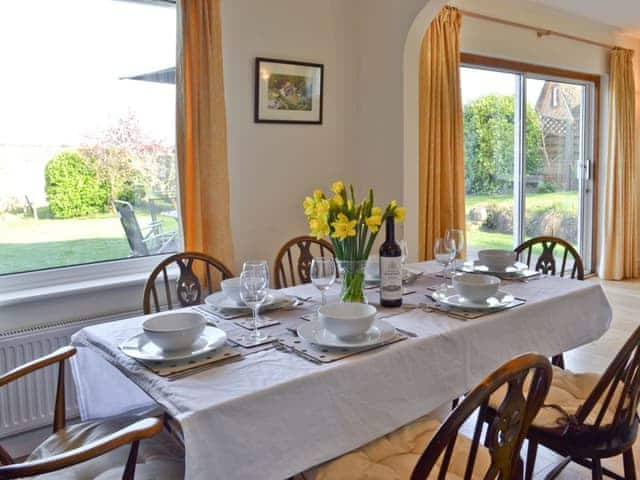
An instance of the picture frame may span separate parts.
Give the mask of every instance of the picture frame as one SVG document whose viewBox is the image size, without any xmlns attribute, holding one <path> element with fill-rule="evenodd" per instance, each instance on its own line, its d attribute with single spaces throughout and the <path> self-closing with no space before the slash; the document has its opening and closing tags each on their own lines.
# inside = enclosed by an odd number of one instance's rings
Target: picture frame
<svg viewBox="0 0 640 480">
<path fill-rule="evenodd" d="M 255 93 L 254 122 L 259 123 L 282 123 L 323 124 L 323 96 L 324 64 L 257 57 L 255 64 Z"/>
</svg>

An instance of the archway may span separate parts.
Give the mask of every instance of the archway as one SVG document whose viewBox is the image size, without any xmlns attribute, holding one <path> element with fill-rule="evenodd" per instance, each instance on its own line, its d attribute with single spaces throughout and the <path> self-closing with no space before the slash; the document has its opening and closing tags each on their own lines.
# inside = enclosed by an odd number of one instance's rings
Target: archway
<svg viewBox="0 0 640 480">
<path fill-rule="evenodd" d="M 423 8 L 413 21 L 406 38 L 404 49 L 403 70 L 403 113 L 404 123 L 403 128 L 404 136 L 403 145 L 403 203 L 407 209 L 407 214 L 404 233 L 405 238 L 409 239 L 409 257 L 414 260 L 417 258 L 418 228 L 418 172 L 418 112 L 419 88 L 418 84 L 420 57 L 420 51 L 422 40 L 431 22 L 442 8 L 447 4 L 447 0 L 428 0 Z"/>
</svg>

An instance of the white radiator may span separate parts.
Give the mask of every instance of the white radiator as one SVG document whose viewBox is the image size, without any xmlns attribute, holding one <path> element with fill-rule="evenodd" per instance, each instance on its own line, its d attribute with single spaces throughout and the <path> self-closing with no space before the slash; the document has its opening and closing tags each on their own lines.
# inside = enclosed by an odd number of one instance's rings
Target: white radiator
<svg viewBox="0 0 640 480">
<path fill-rule="evenodd" d="M 57 382 L 58 369 L 57 364 L 38 371 L 0 388 L 0 438 L 6 437 L 52 424 Z M 4 373 L 27 362 L 43 356 L 70 343 L 70 338 L 76 331 L 93 322 L 78 322 L 16 330 L 0 333 L 0 373 Z M 66 408 L 68 419 L 78 415 L 75 391 L 73 385 L 68 359 L 65 364 Z"/>
</svg>

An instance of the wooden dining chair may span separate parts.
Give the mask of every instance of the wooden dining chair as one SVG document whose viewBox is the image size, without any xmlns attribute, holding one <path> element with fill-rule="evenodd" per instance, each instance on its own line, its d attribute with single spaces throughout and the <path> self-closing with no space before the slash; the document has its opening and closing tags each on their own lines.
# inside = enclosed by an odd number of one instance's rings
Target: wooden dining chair
<svg viewBox="0 0 640 480">
<path fill-rule="evenodd" d="M 314 257 L 324 257 L 329 255 L 334 256 L 334 251 L 332 245 L 327 241 L 310 236 L 299 236 L 290 240 L 282 246 L 276 257 L 274 264 L 275 288 L 279 289 L 311 282 L 310 274 L 311 264 Z"/>
<path fill-rule="evenodd" d="M 640 327 L 630 337 L 614 358 L 603 374 L 583 373 L 578 374 L 555 367 L 550 389 L 545 404 L 533 421 L 528 433 L 529 443 L 527 458 L 526 478 L 531 479 L 534 468 L 538 445 L 542 445 L 567 458 L 546 478 L 553 478 L 570 460 L 591 469 L 593 479 L 601 479 L 605 475 L 618 479 L 634 480 L 636 476 L 633 449 L 638 430 L 638 416 L 637 412 L 640 394 Z M 622 455 L 624 471 L 624 477 L 602 467 L 602 459 Z M 491 408 L 499 405 L 504 391 L 495 394 L 490 403 Z"/>
<path fill-rule="evenodd" d="M 304 478 L 310 480 L 363 480 L 373 478 L 395 478 L 416 480 L 454 478 L 497 480 L 520 479 L 523 471 L 520 450 L 528 428 L 541 406 L 548 391 L 552 376 L 551 365 L 545 357 L 535 354 L 525 354 L 508 362 L 489 375 L 462 400 L 456 409 L 452 411 L 442 424 L 428 416 L 420 419 L 355 451 L 305 473 Z M 481 441 L 490 397 L 501 387 L 508 392 L 486 430 L 485 441 Z M 477 412 L 473 436 L 469 438 L 458 432 L 463 424 Z M 533 380 L 525 385 L 525 377 Z"/>
<path fill-rule="evenodd" d="M 218 285 L 213 281 L 219 276 L 222 280 L 233 277 L 231 270 L 220 261 L 206 254 L 197 252 L 183 252 L 171 256 L 162 261 L 151 273 L 146 282 L 143 295 L 143 310 L 145 315 L 152 312 L 151 299 L 156 312 L 161 311 L 161 304 L 156 286 L 156 282 L 161 273 L 164 287 L 164 295 L 168 310 L 183 307 L 201 304 L 204 300 L 203 293 L 203 286 L 199 275 L 203 278 L 204 284 L 209 294 L 213 293 Z M 172 295 L 172 282 L 167 269 L 175 264 L 179 270 L 179 276 L 175 283 L 175 304 Z"/>
<path fill-rule="evenodd" d="M 163 422 L 160 418 L 121 417 L 78 423 L 70 426 L 66 426 L 65 403 L 65 361 L 77 352 L 74 347 L 64 347 L 46 356 L 23 365 L 0 376 L 0 388 L 42 368 L 58 365 L 58 377 L 53 424 L 53 433 L 24 460 L 17 461 L 4 449 L 0 446 L 0 479 L 10 479 L 36 476 L 40 479 L 74 479 L 113 478 L 120 477 L 126 480 L 132 480 L 137 472 L 137 478 L 171 479 L 182 478 L 184 474 L 184 455 L 180 448 L 163 430 Z"/>
<path fill-rule="evenodd" d="M 580 255 L 574 247 L 569 243 L 561 238 L 548 236 L 540 236 L 529 239 L 514 249 L 517 256 L 517 261 L 527 264 L 530 269 L 541 272 L 548 275 L 558 275 L 562 277 L 569 273 L 567 261 L 570 255 L 573 264 L 570 271 L 570 278 L 580 280 L 584 280 L 584 265 Z M 562 259 L 559 269 L 557 264 L 556 249 Z M 541 248 L 541 252 L 532 266 L 532 262 L 534 255 Z"/>
<path fill-rule="evenodd" d="M 548 275 L 558 275 L 563 278 L 568 272 L 568 266 L 567 261 L 570 256 L 573 262 L 570 273 L 570 279 L 584 280 L 584 264 L 577 250 L 570 244 L 566 241 L 560 238 L 548 236 L 540 236 L 529 239 L 514 249 L 518 259 L 516 260 L 527 264 L 530 269 L 541 272 Z M 552 364 L 561 368 L 565 367 L 564 355 L 561 353 L 552 357 Z M 557 259 L 555 255 L 556 248 L 562 259 L 559 269 L 557 265 Z M 536 251 L 542 249 L 534 264 L 532 264 Z"/>
</svg>

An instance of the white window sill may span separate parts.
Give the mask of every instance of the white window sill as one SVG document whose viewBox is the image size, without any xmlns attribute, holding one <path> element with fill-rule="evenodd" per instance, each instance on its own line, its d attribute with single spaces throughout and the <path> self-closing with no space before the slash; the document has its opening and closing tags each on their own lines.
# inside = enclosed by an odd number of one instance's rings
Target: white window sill
<svg viewBox="0 0 640 480">
<path fill-rule="evenodd" d="M 105 278 L 88 280 L 41 287 L 3 293 L 0 293 L 0 307 L 29 302 L 39 301 L 86 293 L 97 292 L 115 287 L 138 286 L 142 286 L 148 277 L 148 273 L 136 273 L 134 274 L 112 276 Z"/>
</svg>

